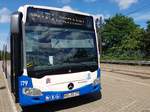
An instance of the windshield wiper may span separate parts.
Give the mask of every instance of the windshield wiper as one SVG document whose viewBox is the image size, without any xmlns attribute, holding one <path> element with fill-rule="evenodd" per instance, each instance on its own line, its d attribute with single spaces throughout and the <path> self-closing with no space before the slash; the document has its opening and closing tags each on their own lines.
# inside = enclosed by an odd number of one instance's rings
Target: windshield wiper
<svg viewBox="0 0 150 112">
<path fill-rule="evenodd" d="M 62 74 L 66 73 L 70 73 L 69 71 L 71 71 L 71 73 L 84 71 L 90 71 L 92 72 L 98 69 L 98 64 L 95 62 L 82 62 L 78 63 L 66 63 L 53 66 L 46 66 L 41 68 L 45 68 L 44 69 L 40 69 L 40 67 L 37 68 L 33 67 L 32 69 L 28 69 L 29 76 L 33 77 L 40 78 L 46 75 Z"/>
</svg>

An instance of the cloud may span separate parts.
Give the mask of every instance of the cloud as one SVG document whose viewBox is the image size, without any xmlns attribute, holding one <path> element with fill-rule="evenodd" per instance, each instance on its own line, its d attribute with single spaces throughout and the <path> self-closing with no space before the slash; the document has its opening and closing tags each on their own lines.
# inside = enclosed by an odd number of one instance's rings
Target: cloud
<svg viewBox="0 0 150 112">
<path fill-rule="evenodd" d="M 3 7 L 5 8 L 0 9 L 0 23 L 9 23 L 10 21 L 10 17 L 11 11 L 7 8 Z"/>
<path fill-rule="evenodd" d="M 84 1 L 89 3 L 98 1 L 96 0 L 84 0 Z"/>
<path fill-rule="evenodd" d="M 68 10 L 76 10 L 74 9 L 70 6 L 68 5 L 66 5 L 62 7 L 63 9 Z"/>
<path fill-rule="evenodd" d="M 112 1 L 116 2 L 121 10 L 123 9 L 127 9 L 128 8 L 133 4 L 137 3 L 139 1 L 137 0 L 114 0 Z"/>
<path fill-rule="evenodd" d="M 58 0 L 58 2 L 60 2 L 64 4 L 68 4 L 72 1 L 70 0 Z"/>
<path fill-rule="evenodd" d="M 69 11 L 81 12 L 76 8 L 72 8 L 71 6 L 67 5 L 63 6 L 62 9 Z"/>
<path fill-rule="evenodd" d="M 146 12 L 144 13 L 135 13 L 131 15 L 130 16 L 134 18 L 135 21 L 146 21 L 150 20 L 150 12 Z"/>
</svg>

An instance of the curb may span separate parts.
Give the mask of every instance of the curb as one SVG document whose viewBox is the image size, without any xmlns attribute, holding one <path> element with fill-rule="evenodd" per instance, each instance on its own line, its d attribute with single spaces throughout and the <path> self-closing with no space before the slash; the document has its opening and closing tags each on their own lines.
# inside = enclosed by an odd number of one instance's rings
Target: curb
<svg viewBox="0 0 150 112">
<path fill-rule="evenodd" d="M 11 105 L 13 110 L 12 112 L 18 112 L 17 109 L 13 100 L 13 98 L 9 89 L 7 81 L 5 77 L 4 71 L 3 73 L 2 71 L 3 75 L 4 82 L 5 84 L 7 89 L 8 95 L 10 102 Z"/>
<path fill-rule="evenodd" d="M 132 65 L 137 65 L 142 66 L 140 65 L 146 66 L 150 66 L 150 61 L 133 61 L 125 60 L 121 60 L 119 61 L 115 60 L 109 61 L 111 60 L 105 61 L 101 60 L 103 61 L 99 61 L 102 63 L 115 64 L 119 64 Z"/>
</svg>

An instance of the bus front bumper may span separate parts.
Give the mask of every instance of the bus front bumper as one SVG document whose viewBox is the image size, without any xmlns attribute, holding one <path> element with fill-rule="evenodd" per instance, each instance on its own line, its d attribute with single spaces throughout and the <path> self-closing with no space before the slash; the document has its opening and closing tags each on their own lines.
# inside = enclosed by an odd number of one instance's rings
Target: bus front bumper
<svg viewBox="0 0 150 112">
<path fill-rule="evenodd" d="M 21 106 L 29 106 L 38 104 L 42 104 L 48 102 L 56 101 L 57 100 L 61 100 L 72 97 L 79 96 L 87 94 L 99 92 L 101 89 L 101 85 L 99 84 L 95 85 L 92 84 L 88 85 L 87 85 L 81 88 L 74 90 L 67 91 L 63 91 L 59 92 L 61 91 L 51 92 L 52 91 L 46 92 L 42 92 L 42 95 L 40 96 L 29 96 L 22 94 L 19 95 L 19 102 Z"/>
</svg>

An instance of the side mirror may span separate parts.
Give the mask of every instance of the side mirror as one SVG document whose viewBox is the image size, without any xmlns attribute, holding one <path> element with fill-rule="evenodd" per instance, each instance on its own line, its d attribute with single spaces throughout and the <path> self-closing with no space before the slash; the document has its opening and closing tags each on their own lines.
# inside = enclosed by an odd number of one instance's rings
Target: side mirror
<svg viewBox="0 0 150 112">
<path fill-rule="evenodd" d="M 21 12 L 16 12 L 11 15 L 11 19 L 10 32 L 13 34 L 19 34 L 19 33 L 21 29 L 21 22 L 22 16 L 23 16 Z"/>
</svg>

